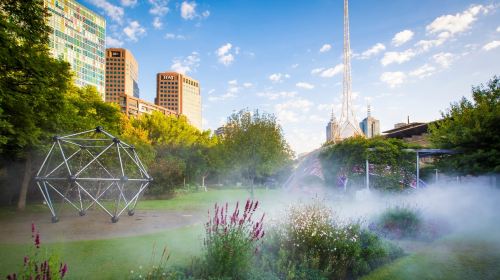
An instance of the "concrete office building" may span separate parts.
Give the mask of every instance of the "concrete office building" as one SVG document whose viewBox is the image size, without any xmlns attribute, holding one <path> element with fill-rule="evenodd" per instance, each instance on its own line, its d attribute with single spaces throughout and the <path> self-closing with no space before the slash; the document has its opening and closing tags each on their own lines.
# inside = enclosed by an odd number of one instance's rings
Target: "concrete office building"
<svg viewBox="0 0 500 280">
<path fill-rule="evenodd" d="M 360 127 L 366 138 L 371 138 L 375 136 L 380 135 L 380 121 L 376 119 L 371 116 L 371 112 L 370 105 L 368 105 L 367 112 L 367 117 L 360 122 Z"/>
<path fill-rule="evenodd" d="M 125 95 L 139 98 L 140 96 L 138 82 L 138 65 L 132 53 L 126 49 L 120 48 L 108 48 L 106 51 L 106 101 L 111 102 L 117 102 L 120 96 Z"/>
<path fill-rule="evenodd" d="M 99 93 L 105 98 L 105 41 L 106 23 L 105 19 L 79 3 L 73 0 L 44 0 L 44 5 L 48 10 L 50 16 L 48 20 L 48 24 L 52 29 L 52 34 L 50 34 L 50 46 L 51 52 L 54 57 L 62 59 L 70 63 L 72 68 L 76 75 L 75 83 L 79 86 L 91 85 L 96 87 Z"/>
<path fill-rule="evenodd" d="M 108 48 L 106 51 L 106 102 L 116 103 L 120 105 L 122 113 L 132 116 L 136 116 L 145 113 L 149 114 L 154 111 L 158 111 L 166 115 L 176 115 L 176 112 L 139 98 L 138 73 L 138 64 L 133 55 L 129 50 L 122 48 Z"/>
<path fill-rule="evenodd" d="M 185 75 L 175 72 L 163 72 L 157 74 L 157 94 L 155 100 L 155 104 L 176 112 L 179 115 L 184 115 L 192 125 L 201 130 L 202 128 L 202 116 L 201 99 L 199 82 Z"/>
</svg>

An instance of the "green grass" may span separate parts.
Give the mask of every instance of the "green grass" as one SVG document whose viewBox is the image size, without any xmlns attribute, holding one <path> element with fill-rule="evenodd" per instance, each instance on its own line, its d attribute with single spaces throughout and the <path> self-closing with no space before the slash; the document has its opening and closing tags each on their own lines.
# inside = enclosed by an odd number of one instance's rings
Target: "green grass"
<svg viewBox="0 0 500 280">
<path fill-rule="evenodd" d="M 157 251 L 157 258 L 161 255 L 163 249 L 166 245 L 171 256 L 168 263 L 172 265 L 185 265 L 190 263 L 191 257 L 199 254 L 202 243 L 203 228 L 199 225 L 180 228 L 158 233 L 133 237 L 111 239 L 42 244 L 42 250 L 47 249 L 55 253 L 69 265 L 68 279 L 126 279 L 130 274 L 130 270 L 140 271 L 139 266 L 143 266 L 142 270 L 146 270 L 148 266 L 152 265 L 151 261 L 153 246 Z M 29 251 L 31 245 L 23 244 L 0 244 L 0 278 L 9 273 L 15 272 L 22 264 L 25 253 Z"/>
<path fill-rule="evenodd" d="M 207 192 L 202 191 L 198 192 L 194 192 L 176 196 L 170 199 L 143 199 L 138 201 L 137 208 L 139 210 L 204 210 L 212 207 L 215 202 L 228 202 L 243 201 L 250 198 L 250 192 L 246 189 L 234 189 L 212 190 L 209 189 Z M 279 191 L 275 190 L 255 189 L 255 199 L 265 201 L 273 200 L 277 198 Z M 23 212 L 28 214 L 33 213 L 47 212 L 48 210 L 47 206 L 40 203 L 28 204 Z M 17 213 L 16 207 L 13 206 L 9 207 L 0 207 L 0 218 L 7 218 Z M 62 205 L 64 211 L 76 211 L 67 202 Z M 55 205 L 55 209 L 61 209 L 59 205 Z M 104 202 L 104 204 L 110 204 L 105 202 Z"/>
<path fill-rule="evenodd" d="M 472 239 L 461 237 L 455 237 L 451 239 L 438 240 L 416 252 L 378 269 L 361 279 L 364 280 L 393 279 L 415 280 L 428 279 L 500 279 L 500 247 L 498 242 L 483 240 Z"/>
<path fill-rule="evenodd" d="M 142 200 L 138 202 L 137 209 L 142 210 L 205 210 L 213 207 L 214 203 L 219 202 L 219 203 L 228 202 L 244 201 L 250 197 L 250 192 L 245 189 L 226 189 L 222 190 L 210 190 L 207 192 L 198 192 L 180 195 L 168 200 Z M 255 189 L 255 198 L 264 202 L 276 199 L 279 193 L 278 190 Z"/>
</svg>

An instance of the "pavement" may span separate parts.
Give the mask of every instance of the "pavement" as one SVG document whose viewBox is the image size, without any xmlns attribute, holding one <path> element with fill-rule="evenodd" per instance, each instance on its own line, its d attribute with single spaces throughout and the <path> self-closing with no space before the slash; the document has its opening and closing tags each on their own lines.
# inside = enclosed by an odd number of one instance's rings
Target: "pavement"
<svg viewBox="0 0 500 280">
<path fill-rule="evenodd" d="M 187 211 L 136 210 L 136 212 L 133 216 L 129 216 L 125 213 L 119 219 L 118 223 L 112 223 L 109 215 L 104 212 L 97 210 L 91 210 L 84 216 L 80 216 L 74 212 L 69 212 L 61 214 L 57 223 L 52 223 L 50 213 L 28 213 L 18 212 L 11 216 L 0 218 L 0 243 L 8 244 L 15 243 L 31 243 L 31 224 L 34 223 L 41 236 L 43 242 L 57 242 L 87 240 L 106 239 L 121 237 L 127 237 L 148 234 L 190 225 L 203 223 L 206 219 L 206 213 Z"/>
</svg>

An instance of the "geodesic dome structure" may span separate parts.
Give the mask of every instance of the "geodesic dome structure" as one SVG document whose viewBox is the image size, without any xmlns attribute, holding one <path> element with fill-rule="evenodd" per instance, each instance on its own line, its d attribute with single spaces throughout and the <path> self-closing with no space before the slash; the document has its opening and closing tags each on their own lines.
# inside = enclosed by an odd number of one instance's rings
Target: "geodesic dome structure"
<svg viewBox="0 0 500 280">
<path fill-rule="evenodd" d="M 80 216 L 84 216 L 91 207 L 98 206 L 111 216 L 111 221 L 115 224 L 126 209 L 129 216 L 133 216 L 138 199 L 153 179 L 148 173 L 140 159 L 133 145 L 129 145 L 107 132 L 101 126 L 94 129 L 63 136 L 53 136 L 53 143 L 42 164 L 35 178 L 37 184 L 52 215 L 52 222 L 58 222 L 57 210 L 66 202 L 77 210 Z"/>
</svg>

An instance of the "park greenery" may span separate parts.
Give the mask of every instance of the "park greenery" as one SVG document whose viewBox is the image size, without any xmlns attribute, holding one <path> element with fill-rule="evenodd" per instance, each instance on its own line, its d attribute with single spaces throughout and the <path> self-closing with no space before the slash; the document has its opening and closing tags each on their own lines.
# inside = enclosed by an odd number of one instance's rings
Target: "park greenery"
<svg viewBox="0 0 500 280">
<path fill-rule="evenodd" d="M 1 204 L 14 204 L 17 198 L 18 209 L 24 209 L 35 172 L 54 135 L 83 131 L 101 126 L 111 133 L 136 146 L 155 180 L 148 192 L 152 195 L 172 194 L 176 188 L 200 185 L 205 188 L 205 178 L 214 184 L 235 184 L 244 181 L 246 185 L 263 182 L 268 178 L 279 174 L 290 161 L 292 154 L 279 125 L 273 115 L 245 110 L 235 113 L 229 117 L 225 136 L 217 137 L 210 131 L 199 131 L 183 116 L 166 116 L 156 112 L 136 117 L 129 117 L 121 113 L 118 104 L 105 103 L 94 87 L 77 87 L 73 84 L 74 76 L 68 63 L 50 55 L 49 46 L 50 27 L 46 23 L 47 13 L 43 6 L 43 1 L 37 0 L 20 1 L 8 0 L 0 2 L 0 159 L 0 182 Z"/>
<path fill-rule="evenodd" d="M 382 190 L 392 191 L 405 190 L 412 182 L 415 169 L 414 154 L 404 150 L 414 147 L 398 139 L 378 137 L 370 138 L 358 137 L 354 137 L 335 144 L 331 143 L 327 143 L 323 146 L 320 157 L 326 183 L 332 186 L 339 186 L 339 177 L 343 176 L 348 179 L 349 186 L 364 185 L 366 173 L 366 159 L 369 159 L 370 185 L 371 188 Z"/>
<path fill-rule="evenodd" d="M 472 101 L 464 97 L 459 101 L 451 104 L 450 108 L 442 113 L 442 119 L 430 125 L 431 141 L 436 147 L 455 150 L 457 153 L 451 156 L 442 158 L 438 164 L 439 168 L 444 171 L 456 173 L 460 175 L 465 175 L 470 174 L 475 175 L 500 173 L 500 77 L 495 76 L 485 85 L 478 86 L 472 88 Z"/>
</svg>

